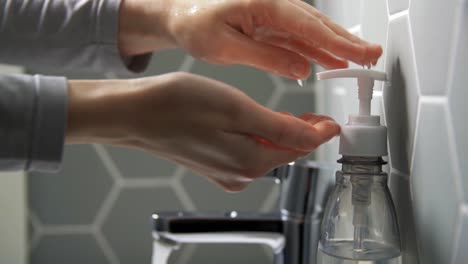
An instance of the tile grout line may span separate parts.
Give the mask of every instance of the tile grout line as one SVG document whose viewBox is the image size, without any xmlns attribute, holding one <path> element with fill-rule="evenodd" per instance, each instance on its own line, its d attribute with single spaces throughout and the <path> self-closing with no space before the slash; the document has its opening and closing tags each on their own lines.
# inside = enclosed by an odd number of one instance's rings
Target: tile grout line
<svg viewBox="0 0 468 264">
<path fill-rule="evenodd" d="M 454 157 L 450 162 L 454 169 L 454 181 L 457 194 L 458 201 L 463 205 L 464 195 L 462 180 L 461 180 L 463 176 L 460 167 L 459 158 L 457 154 L 458 153 L 457 149 L 457 145 L 455 141 L 455 131 L 453 125 L 452 115 L 450 114 L 450 110 L 447 101 L 444 105 L 444 109 L 446 117 L 446 121 L 447 133 L 449 148 L 453 153 L 451 153 Z"/>
<path fill-rule="evenodd" d="M 38 245 L 40 240 L 43 235 L 43 232 L 41 224 L 39 219 L 36 214 L 31 210 L 33 209 L 29 209 L 28 212 L 28 217 L 31 222 L 32 225 L 35 230 L 34 234 L 29 241 L 29 245 L 28 247 L 29 255 Z"/>
<path fill-rule="evenodd" d="M 196 206 L 190 198 L 190 197 L 187 193 L 184 186 L 183 187 L 182 181 L 184 174 L 186 170 L 182 167 L 179 167 L 176 171 L 173 177 L 174 177 L 175 180 L 173 184 L 172 183 L 172 188 L 176 196 L 180 201 L 182 204 L 184 208 L 184 210 L 193 211 L 197 210 Z"/>
<path fill-rule="evenodd" d="M 408 21 L 407 27 L 408 25 L 409 41 L 409 42 L 411 50 L 411 58 L 414 63 L 414 74 L 418 99 L 418 104 L 422 95 L 421 86 L 419 77 L 418 66 L 418 61 L 417 61 L 415 49 L 412 29 L 411 24 L 411 19 L 409 15 L 409 10 L 406 17 Z M 415 120 L 418 121 L 418 120 L 419 119 Z"/>
<path fill-rule="evenodd" d="M 459 46 L 458 40 L 460 39 L 461 31 L 461 25 L 463 10 L 463 8 L 457 8 L 454 20 L 456 21 L 460 21 L 460 23 L 457 23 L 452 34 L 452 40 L 451 51 L 449 55 L 449 60 L 448 62 L 449 64 L 447 68 L 447 81 L 446 86 L 447 84 L 447 89 L 446 93 L 448 97 L 449 96 L 452 89 L 454 77 L 455 67 L 455 63 L 457 60 L 457 53 Z"/>
<path fill-rule="evenodd" d="M 120 264 L 120 260 L 119 259 L 112 248 L 109 244 L 107 240 L 104 236 L 101 231 L 97 231 L 94 235 L 95 238 L 98 245 L 109 262 L 111 264 Z"/>
<path fill-rule="evenodd" d="M 170 178 L 155 178 L 153 179 L 122 179 L 122 188 L 143 188 L 162 187 L 167 187 L 172 185 L 173 180 Z"/>
<path fill-rule="evenodd" d="M 93 144 L 95 151 L 100 159 L 104 165 L 107 171 L 113 179 L 114 179 L 116 184 L 121 185 L 121 182 L 123 179 L 122 173 L 120 171 L 117 167 L 114 160 L 111 157 L 107 150 L 101 145 Z"/>
<path fill-rule="evenodd" d="M 96 215 L 92 225 L 94 230 L 99 230 L 104 224 L 105 219 L 107 218 L 120 193 L 121 187 L 116 185 L 114 185 L 111 189 L 106 198 L 102 204 Z"/>
<path fill-rule="evenodd" d="M 463 18 L 463 14 L 464 8 L 457 8 L 454 21 L 461 21 L 455 25 L 455 27 L 452 38 L 452 51 L 450 55 L 447 76 L 446 99 L 445 108 L 447 120 L 446 119 L 449 136 L 448 137 L 449 144 L 455 158 L 451 160 L 452 164 L 454 166 L 455 180 L 457 192 L 458 199 L 463 203 L 465 195 L 463 190 L 462 183 L 461 185 L 463 174 L 462 176 L 460 160 L 458 156 L 458 149 L 457 145 L 455 141 L 455 132 L 454 125 L 450 109 L 448 97 L 449 97 L 453 89 L 454 75 L 455 70 L 455 65 L 457 58 L 456 54 L 459 47 L 459 40 L 462 28 L 461 23 Z M 463 4 L 464 1 L 459 1 L 459 4 Z M 463 211 L 463 204 L 461 208 Z"/>
<path fill-rule="evenodd" d="M 417 106 L 416 110 L 415 125 L 414 134 L 412 135 L 413 141 L 411 145 L 411 149 L 412 151 L 409 162 L 409 173 L 410 175 L 413 171 L 414 167 L 414 162 L 416 158 L 416 144 L 418 141 L 416 138 L 421 128 L 420 122 L 421 114 L 422 102 L 421 104 L 420 96 L 418 96 Z M 411 198 L 413 201 L 412 191 L 411 193 Z"/>
<path fill-rule="evenodd" d="M 91 225 L 51 225 L 47 226 L 43 226 L 43 235 L 64 235 L 83 234 L 92 234 L 93 230 Z"/>
</svg>

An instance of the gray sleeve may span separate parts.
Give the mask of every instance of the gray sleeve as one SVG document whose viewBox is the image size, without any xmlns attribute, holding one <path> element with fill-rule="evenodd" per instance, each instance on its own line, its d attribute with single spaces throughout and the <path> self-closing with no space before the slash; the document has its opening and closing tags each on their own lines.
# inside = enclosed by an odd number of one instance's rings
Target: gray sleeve
<svg viewBox="0 0 468 264">
<path fill-rule="evenodd" d="M 49 77 L 37 75 L 33 76 L 27 75 L 14 75 L 0 74 L 0 170 L 31 170 L 52 172 L 58 170 L 60 165 L 63 149 L 66 127 L 67 99 L 67 83 L 64 77 Z"/>
<path fill-rule="evenodd" d="M 126 74 L 130 71 L 140 71 L 145 69 L 151 55 L 145 54 L 131 58 L 122 59 L 119 53 L 117 45 L 118 39 L 118 14 L 121 0 L 0 0 L 0 61 L 9 64 L 23 65 L 27 67 L 56 69 L 67 71 L 78 69 L 111 72 Z"/>
</svg>

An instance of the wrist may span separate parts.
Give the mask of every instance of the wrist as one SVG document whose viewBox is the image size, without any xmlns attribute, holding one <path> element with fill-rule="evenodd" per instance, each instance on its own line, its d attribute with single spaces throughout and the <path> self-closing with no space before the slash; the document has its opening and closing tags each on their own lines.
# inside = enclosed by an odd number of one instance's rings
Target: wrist
<svg viewBox="0 0 468 264">
<path fill-rule="evenodd" d="M 106 80 L 86 81 L 68 80 L 68 116 L 66 136 L 66 143 L 77 144 L 91 144 L 95 143 L 110 144 L 123 144 L 125 140 L 130 140 L 128 123 L 131 118 L 131 111 L 130 111 L 133 86 L 132 80 Z"/>
<path fill-rule="evenodd" d="M 167 23 L 168 13 L 167 0 L 159 0 L 155 1 L 151 0 L 122 0 L 119 12 L 119 25 L 118 42 L 120 52 L 123 57 L 139 55 L 163 49 L 176 48 L 176 43 L 169 31 Z"/>
</svg>

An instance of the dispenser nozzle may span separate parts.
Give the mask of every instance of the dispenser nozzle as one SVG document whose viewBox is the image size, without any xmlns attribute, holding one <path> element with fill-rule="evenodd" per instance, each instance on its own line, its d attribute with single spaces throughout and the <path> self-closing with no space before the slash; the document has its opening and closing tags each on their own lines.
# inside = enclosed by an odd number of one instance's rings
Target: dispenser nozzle
<svg viewBox="0 0 468 264">
<path fill-rule="evenodd" d="M 380 116 L 371 116 L 371 103 L 373 92 L 374 80 L 386 81 L 387 77 L 386 73 L 367 69 L 340 69 L 317 73 L 318 80 L 337 78 L 356 78 L 358 86 L 359 110 L 358 115 L 350 115 L 348 123 L 341 128 L 340 147 L 340 154 L 350 156 L 373 157 L 383 156 L 387 155 L 387 139 L 386 141 L 387 132 L 386 127 L 380 125 Z"/>
<path fill-rule="evenodd" d="M 358 97 L 360 102 L 359 109 L 359 115 L 363 115 L 368 116 L 371 114 L 371 104 L 374 82 L 376 80 L 386 81 L 387 77 L 385 72 L 376 71 L 368 69 L 339 69 L 337 70 L 333 70 L 317 73 L 317 79 L 322 80 L 336 78 L 356 78 L 358 83 Z"/>
</svg>

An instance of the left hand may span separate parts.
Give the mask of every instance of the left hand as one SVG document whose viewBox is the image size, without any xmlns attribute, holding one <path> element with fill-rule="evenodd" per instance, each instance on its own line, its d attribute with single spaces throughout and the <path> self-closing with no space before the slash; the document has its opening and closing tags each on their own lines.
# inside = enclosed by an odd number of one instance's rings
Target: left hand
<svg viewBox="0 0 468 264">
<path fill-rule="evenodd" d="M 68 122 L 66 139 L 67 143 L 87 143 L 110 144 L 140 149 L 159 157 L 181 165 L 200 175 L 204 176 L 228 191 L 240 191 L 255 179 L 261 177 L 274 168 L 302 157 L 340 133 L 340 127 L 331 118 L 307 112 L 298 118 L 285 114 L 277 113 L 257 103 L 238 89 L 214 80 L 187 73 L 172 73 L 141 79 L 88 81 L 69 80 Z"/>
<path fill-rule="evenodd" d="M 372 45 L 351 34 L 314 8 L 301 0 L 123 0 L 120 13 L 119 42 L 120 49 L 123 55 L 135 55 L 166 48 L 181 47 L 197 58 L 219 64 L 245 64 L 290 78 L 303 79 L 307 77 L 310 71 L 310 60 L 328 69 L 348 67 L 348 60 L 363 65 L 375 64 L 382 53 L 381 45 Z"/>
</svg>

